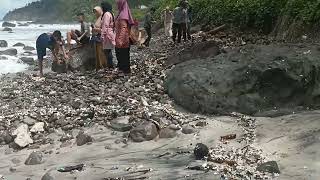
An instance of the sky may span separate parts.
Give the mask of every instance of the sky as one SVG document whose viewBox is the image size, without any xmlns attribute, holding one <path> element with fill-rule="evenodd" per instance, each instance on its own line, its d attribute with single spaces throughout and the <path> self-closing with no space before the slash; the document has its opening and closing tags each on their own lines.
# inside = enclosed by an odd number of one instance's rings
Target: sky
<svg viewBox="0 0 320 180">
<path fill-rule="evenodd" d="M 0 0 L 0 21 L 6 13 L 11 10 L 17 8 L 25 6 L 28 3 L 33 1 L 37 1 L 35 0 Z"/>
</svg>

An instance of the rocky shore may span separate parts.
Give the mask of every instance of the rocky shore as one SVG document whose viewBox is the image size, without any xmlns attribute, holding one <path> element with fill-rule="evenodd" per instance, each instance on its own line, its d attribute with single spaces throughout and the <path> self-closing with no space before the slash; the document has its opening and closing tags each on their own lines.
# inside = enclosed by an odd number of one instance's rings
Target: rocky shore
<svg viewBox="0 0 320 180">
<path fill-rule="evenodd" d="M 196 40 L 185 45 L 175 46 L 170 45 L 169 39 L 160 36 L 154 39 L 155 43 L 150 49 L 132 49 L 132 68 L 133 72 L 131 76 L 117 76 L 109 72 L 77 72 L 60 74 L 48 73 L 44 79 L 36 77 L 31 73 L 19 73 L 15 75 L 2 76 L 0 83 L 0 160 L 3 164 L 0 168 L 0 177 L 11 179 L 40 179 L 44 180 L 61 179 L 190 179 L 274 179 L 283 174 L 281 158 L 269 151 L 267 153 L 262 149 L 270 137 L 270 131 L 258 130 L 261 126 L 266 126 L 259 119 L 232 112 L 226 117 L 217 117 L 191 114 L 176 106 L 166 93 L 164 87 L 168 72 L 168 56 L 201 42 L 201 37 L 196 35 Z M 218 44 L 219 53 L 223 52 L 225 43 Z M 316 130 L 310 126 L 306 131 L 311 132 Z M 315 170 L 317 166 L 311 166 L 309 170 Z M 267 133 L 263 138 L 259 135 L 263 133 Z M 287 158 L 292 155 L 287 151 Z M 282 176 L 284 180 L 290 176 Z M 286 163 L 292 163 L 289 159 Z M 312 159 L 308 154 L 307 158 Z"/>
</svg>

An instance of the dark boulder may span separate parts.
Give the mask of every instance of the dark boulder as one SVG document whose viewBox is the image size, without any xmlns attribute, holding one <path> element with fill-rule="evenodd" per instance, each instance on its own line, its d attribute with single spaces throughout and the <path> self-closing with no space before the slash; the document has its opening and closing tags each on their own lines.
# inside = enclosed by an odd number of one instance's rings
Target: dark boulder
<svg viewBox="0 0 320 180">
<path fill-rule="evenodd" d="M 30 65 L 34 65 L 35 63 L 34 59 L 31 57 L 21 57 L 20 60 L 25 64 Z"/>
<path fill-rule="evenodd" d="M 168 58 L 166 66 L 170 66 L 182 63 L 188 61 L 196 59 L 201 58 L 215 57 L 216 55 L 220 54 L 220 49 L 216 41 L 204 41 L 206 42 L 202 42 L 190 47 L 184 49 L 177 54 L 173 54 L 170 56 Z"/>
<path fill-rule="evenodd" d="M 6 27 L 2 29 L 4 30 L 2 31 L 6 31 L 11 32 L 13 31 L 12 28 Z"/>
<path fill-rule="evenodd" d="M 129 137 L 130 137 L 132 141 L 137 142 L 149 141 L 155 139 L 158 135 L 158 129 L 156 125 L 152 122 L 147 121 L 145 122 L 144 122 L 138 126 L 134 128 L 130 131 Z"/>
<path fill-rule="evenodd" d="M 320 80 L 319 76 L 320 68 L 320 52 L 318 46 L 308 45 L 298 45 L 289 44 L 285 45 L 256 46 L 250 45 L 239 48 L 228 53 L 219 55 L 213 58 L 197 59 L 180 64 L 173 68 L 167 75 L 165 86 L 167 93 L 174 99 L 176 103 L 193 112 L 216 114 L 228 114 L 232 112 L 238 112 L 251 115 L 254 115 L 259 112 L 285 108 L 294 110 L 299 107 L 303 106 L 307 108 L 320 106 Z"/>
<path fill-rule="evenodd" d="M 22 49 L 26 51 L 31 51 L 35 50 L 35 48 L 30 46 L 26 46 Z"/>
<path fill-rule="evenodd" d="M 7 41 L 3 40 L 0 40 L 0 47 L 8 47 L 8 45 Z"/>
<path fill-rule="evenodd" d="M 199 143 L 198 143 L 194 149 L 194 154 L 196 159 L 198 160 L 202 160 L 206 157 L 208 157 L 209 153 L 209 149 L 205 144 Z"/>
<path fill-rule="evenodd" d="M 18 52 L 16 49 L 12 48 L 11 49 L 3 50 L 5 51 L 0 51 L 0 55 L 7 55 L 12 56 L 16 56 Z"/>
<path fill-rule="evenodd" d="M 43 163 L 43 154 L 40 152 L 32 152 L 29 156 L 25 162 L 25 165 L 35 165 Z"/>
<path fill-rule="evenodd" d="M 2 25 L 2 27 L 16 27 L 16 24 L 8 22 L 3 22 Z"/>
<path fill-rule="evenodd" d="M 170 139 L 168 138 L 173 138 L 177 136 L 177 132 L 174 130 L 168 127 L 167 128 L 161 129 L 159 134 L 159 138 L 166 138 Z"/>
<path fill-rule="evenodd" d="M 17 43 L 12 46 L 14 47 L 24 47 L 26 46 L 22 43 Z"/>
<path fill-rule="evenodd" d="M 264 163 L 260 164 L 257 168 L 257 171 L 263 172 L 274 173 L 280 174 L 280 171 L 278 165 L 276 161 L 271 161 Z"/>
</svg>

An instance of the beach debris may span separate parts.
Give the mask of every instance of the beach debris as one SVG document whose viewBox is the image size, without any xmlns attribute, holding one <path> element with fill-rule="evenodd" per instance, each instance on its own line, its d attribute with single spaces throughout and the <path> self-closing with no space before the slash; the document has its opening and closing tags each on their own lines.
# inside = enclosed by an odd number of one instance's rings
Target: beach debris
<svg viewBox="0 0 320 180">
<path fill-rule="evenodd" d="M 222 136 L 220 137 L 220 141 L 226 141 L 236 139 L 237 135 L 235 134 L 227 134 L 229 135 Z"/>
<path fill-rule="evenodd" d="M 78 171 L 82 171 L 85 166 L 84 164 L 80 164 L 76 165 L 70 166 L 65 166 L 58 169 L 59 172 L 67 172 Z"/>
<path fill-rule="evenodd" d="M 202 160 L 206 158 L 207 156 L 208 158 L 209 152 L 209 148 L 207 147 L 208 146 L 202 143 L 198 143 L 198 145 L 197 143 L 194 149 L 194 154 L 196 159 L 198 160 Z"/>
<path fill-rule="evenodd" d="M 280 174 L 280 171 L 278 165 L 276 161 L 269 161 L 261 164 L 257 167 L 257 171 L 263 172 L 274 173 Z"/>
<path fill-rule="evenodd" d="M 29 156 L 25 162 L 25 165 L 35 165 L 43 163 L 43 154 L 40 152 L 32 152 Z"/>
<path fill-rule="evenodd" d="M 133 128 L 130 132 L 129 136 L 132 141 L 137 142 L 149 141 L 152 140 L 158 136 L 158 130 L 156 125 L 152 122 L 148 121 L 145 121 L 139 125 L 138 126 Z"/>
<path fill-rule="evenodd" d="M 80 131 L 78 135 L 76 137 L 76 142 L 77 146 L 82 146 L 88 143 L 93 142 L 93 138 L 87 134 L 85 133 L 83 132 L 85 131 Z"/>
<path fill-rule="evenodd" d="M 17 136 L 16 137 L 14 140 L 15 144 L 21 147 L 22 148 L 23 148 L 33 143 L 33 141 L 30 136 L 29 130 L 28 129 L 28 125 L 24 124 L 20 125 L 12 134 L 13 136 Z"/>
</svg>

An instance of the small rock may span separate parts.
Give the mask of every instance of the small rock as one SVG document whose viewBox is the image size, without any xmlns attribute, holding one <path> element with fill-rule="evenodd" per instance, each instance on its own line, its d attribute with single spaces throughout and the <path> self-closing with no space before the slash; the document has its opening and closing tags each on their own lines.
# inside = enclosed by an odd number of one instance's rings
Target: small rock
<svg viewBox="0 0 320 180">
<path fill-rule="evenodd" d="M 35 48 L 30 46 L 26 46 L 22 49 L 26 51 L 31 51 L 35 50 Z"/>
<path fill-rule="evenodd" d="M 10 166 L 9 171 L 13 173 L 16 172 L 16 169 L 12 167 L 11 168 Z"/>
<path fill-rule="evenodd" d="M 37 121 L 36 120 L 32 118 L 27 116 L 27 118 L 26 116 L 23 120 L 24 123 L 30 126 L 34 125 Z"/>
<path fill-rule="evenodd" d="M 25 165 L 35 165 L 43 163 L 43 156 L 41 152 L 32 152 L 29 156 L 25 162 Z"/>
<path fill-rule="evenodd" d="M 93 138 L 90 136 L 86 134 L 82 131 L 76 136 L 76 142 L 78 146 L 81 146 L 93 141 Z"/>
<path fill-rule="evenodd" d="M 43 176 L 41 179 L 42 180 L 53 180 L 55 179 L 51 176 L 50 172 L 48 172 L 44 175 Z"/>
<path fill-rule="evenodd" d="M 2 27 L 16 27 L 16 24 L 8 22 L 3 22 L 2 25 Z"/>
<path fill-rule="evenodd" d="M 8 58 L 4 56 L 0 56 L 0 60 L 8 60 Z"/>
<path fill-rule="evenodd" d="M 8 131 L 6 131 L 1 134 L 0 135 L 0 139 L 1 139 L 6 143 L 4 144 L 9 144 L 13 142 L 15 140 L 13 138 Z"/>
<path fill-rule="evenodd" d="M 138 126 L 134 128 L 130 131 L 129 137 L 135 142 L 139 142 L 148 141 L 152 140 L 158 136 L 158 130 L 156 125 L 152 122 L 144 121 L 146 122 L 144 122 Z"/>
<path fill-rule="evenodd" d="M 280 174 L 280 171 L 278 165 L 276 161 L 270 161 L 265 163 L 264 163 L 260 165 L 257 167 L 257 171 L 264 172 L 275 173 Z"/>
<path fill-rule="evenodd" d="M 169 127 L 170 129 L 175 130 L 177 131 L 181 129 L 180 125 L 170 124 Z"/>
<path fill-rule="evenodd" d="M 197 143 L 195 148 L 194 151 L 195 158 L 198 160 L 201 160 L 208 156 L 209 152 L 209 148 L 204 144 L 201 143 Z"/>
<path fill-rule="evenodd" d="M 121 117 L 116 119 L 112 121 L 111 122 L 110 124 L 112 129 L 116 131 L 123 132 L 130 131 L 132 129 L 132 125 L 129 122 L 129 118 L 131 117 L 124 116 L 126 117 Z"/>
<path fill-rule="evenodd" d="M 193 127 L 189 125 L 185 125 L 187 126 L 183 126 L 182 131 L 182 133 L 187 134 L 192 134 L 196 132 L 196 129 Z"/>
<path fill-rule="evenodd" d="M 33 143 L 33 141 L 30 136 L 28 129 L 28 125 L 24 124 L 23 124 L 19 126 L 13 133 L 14 136 L 18 136 L 14 139 L 14 143 L 23 148 L 27 146 L 28 145 Z"/>
<path fill-rule="evenodd" d="M 39 132 L 44 132 L 44 124 L 45 126 L 44 122 L 40 122 L 36 123 L 31 129 L 30 132 L 36 133 Z"/>
<path fill-rule="evenodd" d="M 25 64 L 30 65 L 34 65 L 35 63 L 34 59 L 31 57 L 21 57 L 20 60 Z"/>
<path fill-rule="evenodd" d="M 21 163 L 21 160 L 17 158 L 15 158 L 11 160 L 12 163 L 17 164 Z"/>
<path fill-rule="evenodd" d="M 0 47 L 8 47 L 8 45 L 7 41 L 3 40 L 0 40 Z"/>
<path fill-rule="evenodd" d="M 177 135 L 176 131 L 170 128 L 165 128 L 161 130 L 160 129 L 159 138 L 173 138 L 177 136 Z"/>
<path fill-rule="evenodd" d="M 12 46 L 14 47 L 22 47 L 26 46 L 22 43 L 17 43 Z"/>
<path fill-rule="evenodd" d="M 200 127 L 204 127 L 208 125 L 209 124 L 205 121 L 200 121 L 196 123 L 196 126 Z"/>
</svg>

